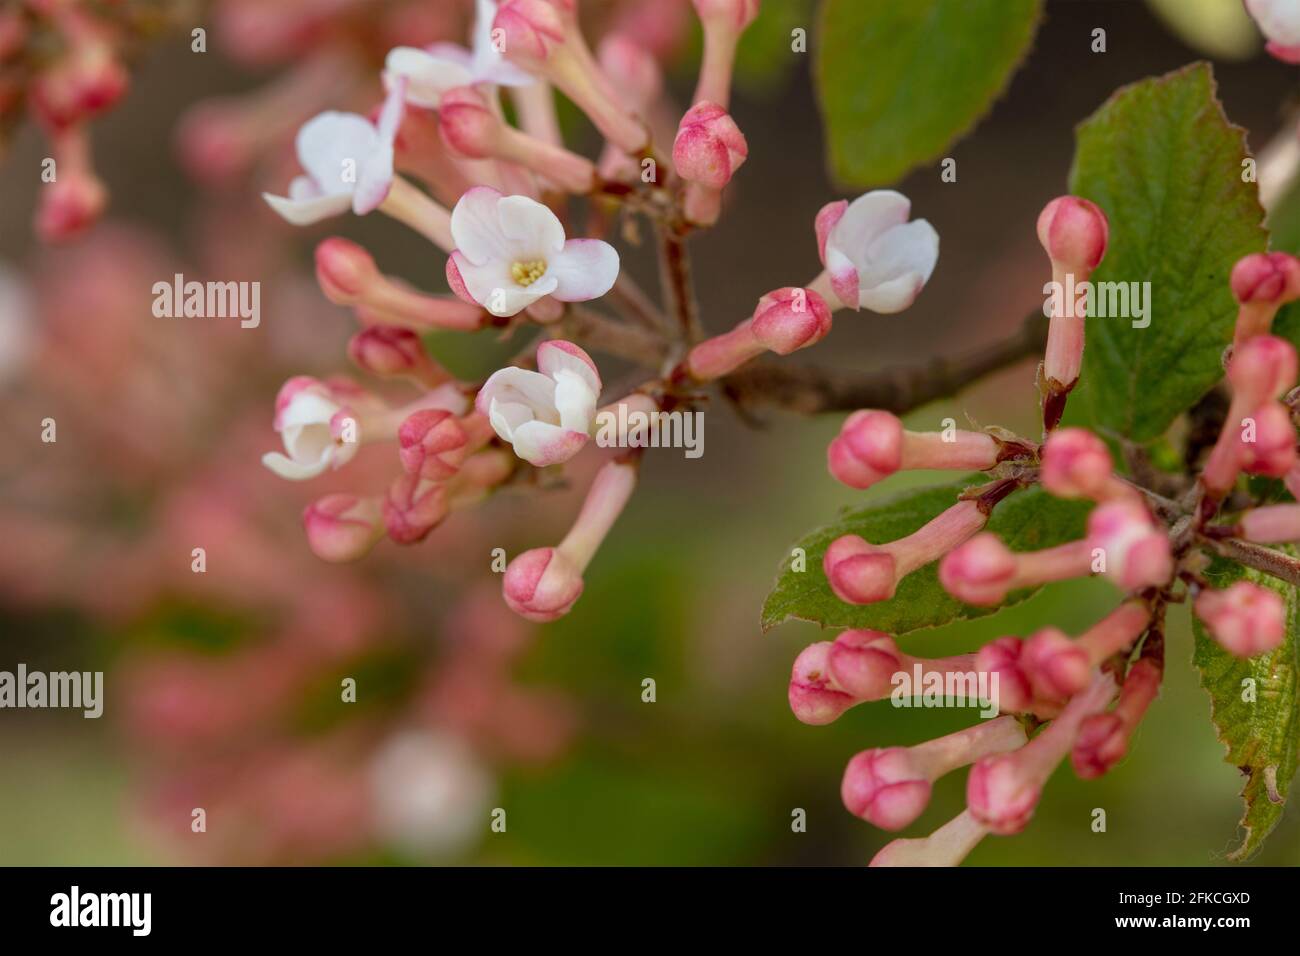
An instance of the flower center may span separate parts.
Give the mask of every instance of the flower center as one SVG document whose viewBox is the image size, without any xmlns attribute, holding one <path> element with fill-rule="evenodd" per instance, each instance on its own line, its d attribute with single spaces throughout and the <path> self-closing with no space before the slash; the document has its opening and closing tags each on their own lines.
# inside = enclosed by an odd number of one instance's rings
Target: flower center
<svg viewBox="0 0 1300 956">
<path fill-rule="evenodd" d="M 514 280 L 522 287 L 529 286 L 543 275 L 547 268 L 547 263 L 543 258 L 530 261 L 517 261 L 511 265 L 511 274 Z"/>
</svg>

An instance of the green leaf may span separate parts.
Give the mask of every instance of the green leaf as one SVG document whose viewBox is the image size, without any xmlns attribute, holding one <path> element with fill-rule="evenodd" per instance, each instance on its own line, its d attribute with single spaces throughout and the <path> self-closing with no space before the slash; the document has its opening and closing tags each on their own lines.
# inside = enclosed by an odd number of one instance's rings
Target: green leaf
<svg viewBox="0 0 1300 956">
<path fill-rule="evenodd" d="M 906 536 L 955 503 L 958 494 L 968 486 L 986 479 L 978 474 L 960 482 L 907 491 L 845 513 L 836 523 L 810 532 L 795 545 L 806 554 L 805 571 L 794 571 L 793 555 L 786 559 L 762 610 L 761 623 L 764 631 L 792 618 L 832 627 L 873 628 L 896 635 L 988 614 L 997 609 L 969 606 L 948 595 L 939 584 L 935 562 L 902 579 L 892 600 L 860 607 L 843 602 L 832 593 L 822 568 L 823 555 L 831 542 L 845 534 L 858 534 L 870 543 L 880 544 Z M 1013 551 L 1038 550 L 1083 537 L 1088 504 L 1058 500 L 1035 488 L 1017 493 L 997 506 L 986 528 L 998 534 Z M 1003 606 L 1017 603 L 1034 593 L 1028 589 L 1011 594 Z"/>
<path fill-rule="evenodd" d="M 1092 277 L 1094 282 L 1150 283 L 1148 326 L 1136 329 L 1129 318 L 1089 318 L 1081 387 L 1095 424 L 1139 442 L 1155 438 L 1222 377 L 1221 354 L 1230 339 L 1238 308 L 1227 281 L 1232 267 L 1241 256 L 1264 249 L 1266 242 L 1256 184 L 1242 181 L 1246 144 L 1244 131 L 1228 122 L 1215 95 L 1215 81 L 1209 64 L 1199 63 L 1159 77 L 1122 88 L 1077 129 L 1077 145 L 1069 191 L 1095 201 L 1110 218 L 1110 241 L 1106 256 Z"/>
<path fill-rule="evenodd" d="M 867 187 L 893 183 L 914 167 L 937 159 L 984 115 L 1026 53 L 1041 15 L 1040 0 L 828 0 L 822 10 L 815 53 L 815 78 L 827 133 L 830 163 L 834 176 L 846 185 Z"/>
<path fill-rule="evenodd" d="M 1194 617 L 1195 648 L 1193 662 L 1200 672 L 1201 684 L 1211 697 L 1211 714 L 1219 739 L 1226 745 L 1225 761 L 1239 768 L 1246 778 L 1242 794 L 1246 809 L 1239 825 L 1246 831 L 1242 842 L 1228 857 L 1238 862 L 1254 855 L 1282 816 L 1300 751 L 1300 628 L 1296 613 L 1300 605 L 1295 588 L 1260 572 L 1220 561 L 1211 582 L 1222 587 L 1242 577 L 1282 593 L 1287 605 L 1287 638 L 1276 651 L 1242 661 L 1222 649 Z M 1255 701 L 1243 700 L 1248 681 L 1253 682 Z"/>
</svg>

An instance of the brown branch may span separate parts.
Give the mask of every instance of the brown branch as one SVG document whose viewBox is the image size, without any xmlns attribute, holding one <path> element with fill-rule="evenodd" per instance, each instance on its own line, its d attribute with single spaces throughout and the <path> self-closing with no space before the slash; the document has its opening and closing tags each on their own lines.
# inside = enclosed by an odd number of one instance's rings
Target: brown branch
<svg viewBox="0 0 1300 956">
<path fill-rule="evenodd" d="M 700 322 L 691 274 L 690 261 L 686 249 L 684 237 L 670 228 L 658 226 L 660 257 L 661 281 L 669 313 L 677 319 L 682 339 L 689 343 L 699 342 L 704 337 L 703 328 Z"/>
<path fill-rule="evenodd" d="M 584 307 L 570 305 L 563 319 L 556 324 L 561 335 L 576 342 L 589 350 L 598 351 L 627 360 L 647 368 L 658 369 L 668 357 L 669 345 L 661 336 L 630 325 L 615 321 Z"/>
<path fill-rule="evenodd" d="M 1244 565 L 1263 572 L 1295 586 L 1300 586 L 1300 560 L 1279 551 L 1236 538 L 1214 538 L 1204 535 L 1198 535 L 1198 541 L 1218 554 Z"/>
<path fill-rule="evenodd" d="M 902 414 L 934 400 L 956 394 L 984 376 L 1041 353 L 1045 347 L 1048 324 L 1039 311 L 1027 317 L 1017 334 L 958 359 L 938 359 L 921 366 L 891 368 L 866 374 L 837 370 L 789 366 L 757 361 L 722 380 L 741 400 L 754 404 L 772 404 L 803 414 L 871 408 Z"/>
</svg>

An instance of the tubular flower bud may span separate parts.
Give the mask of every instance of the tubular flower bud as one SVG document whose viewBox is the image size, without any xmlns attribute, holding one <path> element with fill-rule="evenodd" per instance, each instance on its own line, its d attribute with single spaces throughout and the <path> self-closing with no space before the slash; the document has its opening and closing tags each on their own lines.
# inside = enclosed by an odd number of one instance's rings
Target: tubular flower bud
<svg viewBox="0 0 1300 956">
<path fill-rule="evenodd" d="M 1259 334 L 1234 347 L 1226 375 L 1233 391 L 1233 400 L 1241 408 L 1253 408 L 1267 401 L 1280 398 L 1295 385 L 1297 378 L 1297 355 L 1294 345 L 1274 335 Z"/>
<path fill-rule="evenodd" d="M 1056 497 L 1100 501 L 1132 496 L 1134 492 L 1115 476 L 1112 458 L 1104 442 L 1088 430 L 1080 428 L 1063 428 L 1052 432 L 1042 450 L 1040 479 L 1044 488 Z"/>
<path fill-rule="evenodd" d="M 603 386 L 594 363 L 584 350 L 569 342 L 553 340 L 540 344 L 537 353 L 538 372 L 512 367 L 497 371 L 485 382 L 476 399 L 476 406 L 480 414 L 487 416 L 498 436 L 512 446 L 516 455 L 539 468 L 569 460 L 586 446 L 595 419 L 598 397 Z"/>
<path fill-rule="evenodd" d="M 404 470 L 409 474 L 432 480 L 446 480 L 458 472 L 470 448 L 468 434 L 457 418 L 444 409 L 421 409 L 404 420 L 398 430 L 399 456 Z"/>
<path fill-rule="evenodd" d="M 976 655 L 974 668 L 977 673 L 986 673 L 997 676 L 998 682 L 1000 710 L 1007 713 L 1040 712 L 1029 679 L 1022 665 L 1024 642 L 1015 636 L 1003 636 L 982 647 Z M 1051 716 L 1055 711 L 1050 709 L 1042 716 Z"/>
<path fill-rule="evenodd" d="M 1300 298 L 1300 260 L 1286 252 L 1253 253 L 1238 261 L 1232 270 L 1230 281 L 1233 294 L 1240 306 L 1234 337 L 1234 346 L 1238 347 L 1255 336 L 1267 334 L 1274 318 L 1281 306 Z"/>
<path fill-rule="evenodd" d="M 481 93 L 471 87 L 459 87 L 444 93 L 439 113 L 439 129 L 444 141 L 451 150 L 464 156 L 479 159 L 501 159 L 529 169 L 567 191 L 580 194 L 590 192 L 595 184 L 596 168 L 591 161 L 568 150 L 533 137 L 506 124 Z"/>
<path fill-rule="evenodd" d="M 787 287 L 765 294 L 759 301 L 752 317 L 740 323 L 731 331 L 704 341 L 695 346 L 688 355 L 685 364 L 690 375 L 699 381 L 711 381 L 727 374 L 766 351 L 784 355 L 819 342 L 831 329 L 831 313 L 824 300 L 810 289 Z"/>
<path fill-rule="evenodd" d="M 998 835 L 1012 835 L 1024 829 L 1033 815 L 1044 785 L 1056 767 L 1072 749 L 1083 720 L 1107 707 L 1115 692 L 1115 684 L 1110 675 L 1098 675 L 1087 689 L 1074 696 L 1059 716 L 1030 742 L 1013 753 L 982 758 L 972 769 L 967 784 L 967 807 L 976 821 Z"/>
<path fill-rule="evenodd" d="M 384 534 L 381 499 L 344 494 L 332 494 L 323 497 L 307 507 L 303 513 L 303 522 L 311 549 L 316 556 L 329 562 L 346 562 L 362 558 Z"/>
<path fill-rule="evenodd" d="M 325 296 L 336 304 L 364 309 L 376 321 L 418 330 L 437 328 L 469 331 L 481 328 L 486 317 L 480 307 L 448 297 L 436 297 L 414 291 L 402 283 L 379 272 L 373 259 L 364 248 L 349 240 L 335 237 L 319 243 L 315 256 L 317 280 Z"/>
<path fill-rule="evenodd" d="M 966 603 L 987 606 L 999 605 L 1012 590 L 1084 576 L 1090 573 L 1092 556 L 1089 542 L 1081 540 L 1035 552 L 1013 552 L 994 534 L 986 532 L 977 535 L 944 556 L 939 565 L 939 581 L 948 593 Z"/>
<path fill-rule="evenodd" d="M 129 77 L 125 67 L 118 59 L 106 31 L 78 6 L 62 4 L 61 9 L 51 10 L 65 45 L 64 51 L 35 75 L 29 92 L 33 111 L 48 129 L 61 130 L 83 122 L 108 110 L 120 100 L 129 85 Z"/>
<path fill-rule="evenodd" d="M 1289 408 L 1279 402 L 1269 402 L 1257 410 L 1252 417 L 1254 431 L 1253 440 L 1247 440 L 1244 427 L 1240 449 L 1240 463 L 1242 470 L 1248 473 L 1280 478 L 1286 475 L 1296 463 L 1296 433 Z"/>
<path fill-rule="evenodd" d="M 1131 591 L 1167 583 L 1173 571 L 1173 561 L 1168 537 L 1164 530 L 1157 527 L 1144 507 L 1136 501 L 1118 500 L 1099 505 L 1089 514 L 1087 542 L 1091 548 L 1099 550 L 1104 562 L 1103 574 L 1124 591 Z"/>
<path fill-rule="evenodd" d="M 869 865 L 873 867 L 954 867 L 960 864 L 989 831 L 986 827 L 977 821 L 970 810 L 966 810 L 926 838 L 895 839 L 878 852 Z"/>
<path fill-rule="evenodd" d="M 538 622 L 553 621 L 567 614 L 582 593 L 584 584 L 582 575 L 609 531 L 629 500 L 636 484 L 636 465 L 614 461 L 605 464 L 596 475 L 580 513 L 569 533 L 557 547 L 535 549 L 521 554 L 510 563 L 504 576 L 503 593 L 508 606 L 523 617 Z"/>
<path fill-rule="evenodd" d="M 564 228 L 550 208 L 524 196 L 506 196 L 488 187 L 475 187 L 462 196 L 451 216 L 451 232 L 456 245 L 447 268 L 453 290 L 498 316 L 512 316 L 548 296 L 561 302 L 585 301 L 603 296 L 613 285 L 619 270 L 619 255 L 613 247 L 598 239 L 566 239 Z"/>
<path fill-rule="evenodd" d="M 263 197 L 275 212 L 293 225 L 307 225 L 352 209 L 358 215 L 367 214 L 383 204 L 394 184 L 394 142 L 404 114 L 405 80 L 395 84 L 388 94 L 377 123 L 357 114 L 329 111 L 319 114 L 301 127 L 296 137 L 296 150 L 299 162 L 305 172 L 290 183 L 288 198 L 265 193 Z"/>
<path fill-rule="evenodd" d="M 640 41 L 640 35 L 632 33 L 608 32 L 601 38 L 596 53 L 599 64 L 620 100 L 639 116 L 647 117 L 653 107 L 656 111 L 655 121 L 656 137 L 672 135 L 671 129 L 659 131 L 669 120 L 662 115 L 671 108 L 661 101 L 664 91 L 663 73 L 656 58 Z M 599 161 L 600 174 L 607 179 L 633 179 L 640 175 L 639 163 L 612 143 L 607 143 Z"/>
<path fill-rule="evenodd" d="M 1052 284 L 1047 288 L 1054 293 L 1049 301 L 1050 313 L 1049 333 L 1043 368 L 1045 424 L 1050 431 L 1059 421 L 1066 395 L 1074 387 L 1079 375 L 1084 345 L 1085 301 L 1068 291 L 1082 287 L 1104 255 L 1108 240 L 1108 222 L 1104 213 L 1092 202 L 1074 196 L 1062 196 L 1049 202 L 1039 217 L 1037 229 L 1039 238 L 1052 263 Z"/>
<path fill-rule="evenodd" d="M 58 179 L 42 189 L 35 219 L 35 229 L 41 241 L 53 243 L 69 240 L 81 234 L 100 219 L 108 203 L 108 190 L 93 170 L 88 133 L 82 126 L 76 126 L 57 133 L 53 136 L 53 146 L 58 168 Z"/>
<path fill-rule="evenodd" d="M 903 654 L 889 635 L 874 630 L 856 629 L 842 632 L 826 650 L 825 664 L 834 686 L 860 701 L 879 700 L 889 696 L 894 688 L 893 676 L 901 671 L 922 675 L 970 672 L 974 662 L 973 655 L 958 655 L 946 658 L 929 659 Z"/>
<path fill-rule="evenodd" d="M 371 326 L 354 334 L 348 345 L 349 356 L 358 367 L 381 378 L 408 378 L 432 388 L 450 379 L 450 374 L 436 363 L 428 354 L 418 335 L 409 329 L 391 326 Z"/>
<path fill-rule="evenodd" d="M 449 487 L 446 483 L 423 478 L 416 474 L 403 474 L 394 480 L 382 505 L 382 513 L 388 536 L 396 543 L 406 545 L 419 543 L 448 516 L 450 509 Z"/>
<path fill-rule="evenodd" d="M 933 782 L 950 772 L 984 757 L 1017 749 L 1026 743 L 1025 731 L 1014 717 L 1004 716 L 909 748 L 895 747 L 861 751 L 849 761 L 842 780 L 841 795 L 846 808 L 855 815 L 885 830 L 900 830 L 916 820 L 928 805 Z"/>
<path fill-rule="evenodd" d="M 1246 658 L 1270 651 L 1280 646 L 1285 637 L 1286 623 L 1285 603 L 1276 591 L 1246 581 L 1237 581 L 1224 590 L 1205 589 L 1199 594 L 1194 605 L 1194 611 L 1218 643 L 1234 656 Z"/>
<path fill-rule="evenodd" d="M 649 143 L 646 128 L 638 118 L 629 114 L 612 94 L 612 86 L 603 75 L 577 27 L 572 4 L 560 4 L 539 0 L 507 0 L 499 5 L 493 27 L 502 31 L 505 56 L 519 66 L 550 81 L 572 100 L 611 143 L 629 154 L 638 154 Z"/>
<path fill-rule="evenodd" d="M 987 516 L 975 501 L 963 500 L 952 506 L 910 536 L 882 545 L 870 544 L 857 535 L 846 535 L 834 541 L 826 551 L 823 566 L 832 590 L 842 600 L 852 604 L 869 604 L 891 598 L 899 581 L 908 574 L 938 558 L 977 533 L 987 523 Z"/>
<path fill-rule="evenodd" d="M 704 51 L 695 96 L 695 101 L 710 100 L 726 106 L 728 102 L 737 46 L 742 33 L 759 15 L 760 0 L 694 0 L 694 5 L 702 23 L 704 35 Z"/>
<path fill-rule="evenodd" d="M 891 190 L 875 190 L 860 197 L 851 204 L 845 201 L 829 203 L 818 213 L 815 226 L 824 271 L 811 285 L 835 308 L 867 309 L 882 314 L 900 313 L 914 302 L 934 270 L 939 250 L 939 235 L 926 220 L 910 220 L 910 199 Z"/>
<path fill-rule="evenodd" d="M 1293 64 L 1300 64 L 1300 7 L 1290 0 L 1245 0 L 1245 7 L 1267 39 L 1266 50 L 1277 59 Z"/>
<path fill-rule="evenodd" d="M 702 101 L 697 103 L 682 117 L 673 146 L 673 160 L 676 171 L 684 180 L 717 189 L 725 187 L 748 156 L 748 147 L 744 136 L 726 109 L 714 102 Z"/>
<path fill-rule="evenodd" d="M 841 688 L 832 678 L 829 668 L 829 658 L 832 642 L 824 641 L 815 643 L 804 649 L 794 660 L 788 691 L 789 704 L 796 718 L 805 724 L 816 725 L 829 724 L 861 700 Z"/>
<path fill-rule="evenodd" d="M 1243 515 L 1240 520 L 1240 535 L 1248 540 L 1260 543 L 1300 542 L 1300 504 L 1280 504 L 1254 508 Z"/>
<path fill-rule="evenodd" d="M 1089 680 L 1091 664 L 1086 650 L 1058 629 L 1049 627 L 1036 632 L 1025 641 L 1020 662 L 1036 698 L 1054 702 L 1063 702 L 1084 688 Z"/>
<path fill-rule="evenodd" d="M 833 477 L 849 487 L 865 489 L 900 470 L 925 469 L 985 470 L 993 467 L 1002 458 L 1002 446 L 987 433 L 956 430 L 950 436 L 946 433 L 905 431 L 899 418 L 887 411 L 861 410 L 850 415 L 844 423 L 839 434 L 827 447 L 828 468 Z"/>
<path fill-rule="evenodd" d="M 1141 659 L 1131 667 L 1122 686 L 1118 703 L 1112 712 L 1092 715 L 1083 721 L 1071 755 L 1071 763 L 1080 779 L 1092 779 L 1103 775 L 1126 755 L 1132 734 L 1159 690 L 1161 670 L 1152 660 Z"/>
</svg>

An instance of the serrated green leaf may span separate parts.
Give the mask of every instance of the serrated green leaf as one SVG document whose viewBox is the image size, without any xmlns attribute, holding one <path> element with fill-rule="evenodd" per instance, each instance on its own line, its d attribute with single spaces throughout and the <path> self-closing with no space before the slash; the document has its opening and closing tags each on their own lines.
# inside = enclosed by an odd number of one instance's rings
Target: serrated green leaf
<svg viewBox="0 0 1300 956">
<path fill-rule="evenodd" d="M 1194 617 L 1195 649 L 1192 661 L 1199 670 L 1201 684 L 1211 697 L 1211 715 L 1219 738 L 1226 746 L 1225 761 L 1239 768 L 1246 778 L 1242 794 L 1246 809 L 1239 825 L 1246 831 L 1241 845 L 1228 854 L 1231 860 L 1242 861 L 1254 855 L 1282 816 L 1300 751 L 1300 621 L 1296 615 L 1300 605 L 1295 588 L 1254 570 L 1220 562 L 1211 578 L 1215 586 L 1225 586 L 1240 577 L 1273 589 L 1284 595 L 1287 608 L 1287 638 L 1282 646 L 1270 653 L 1243 660 L 1224 651 Z M 1253 682 L 1255 701 L 1243 700 L 1248 681 Z"/>
<path fill-rule="evenodd" d="M 1136 329 L 1128 318 L 1089 318 L 1080 393 L 1097 425 L 1140 442 L 1156 437 L 1222 377 L 1221 354 L 1230 339 L 1238 308 L 1227 282 L 1233 264 L 1244 255 L 1264 249 L 1267 238 L 1255 183 L 1242 181 L 1243 161 L 1247 156 L 1244 131 L 1229 123 L 1217 99 L 1211 66 L 1200 63 L 1122 88 L 1079 127 L 1069 191 L 1095 201 L 1110 218 L 1110 240 L 1106 256 L 1092 278 L 1094 282 L 1150 283 L 1149 326 Z"/>
<path fill-rule="evenodd" d="M 989 108 L 1030 46 L 1042 10 L 1040 0 L 828 0 L 822 6 L 815 51 L 815 78 L 827 134 L 830 164 L 835 177 L 846 185 L 866 187 L 893 183 L 915 166 L 940 158 L 952 143 L 969 130 Z"/>
<path fill-rule="evenodd" d="M 989 614 L 995 609 L 969 606 L 948 595 L 939 584 L 935 562 L 904 578 L 891 600 L 861 607 L 842 602 L 832 593 L 821 566 L 828 545 L 842 535 L 856 534 L 877 545 L 909 535 L 952 504 L 963 489 L 988 479 L 978 474 L 963 481 L 904 492 L 845 513 L 837 522 L 810 532 L 795 545 L 806 553 L 805 571 L 794 571 L 792 558 L 787 558 L 763 607 L 761 622 L 764 631 L 792 618 L 832 627 L 875 628 L 895 635 Z M 1037 488 L 1017 493 L 996 507 L 987 529 L 998 534 L 1013 551 L 1038 550 L 1083 537 L 1088 505 L 1053 498 Z M 1003 607 L 1024 600 L 1034 592 L 1029 589 L 1011 594 Z"/>
</svg>

